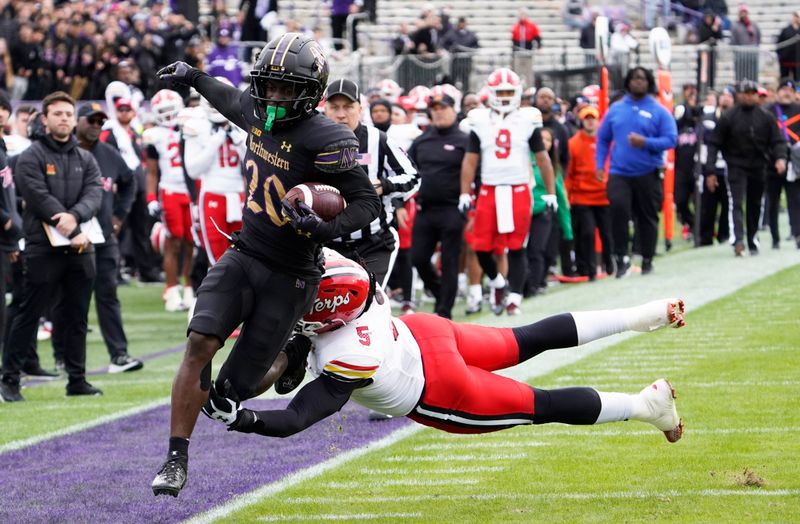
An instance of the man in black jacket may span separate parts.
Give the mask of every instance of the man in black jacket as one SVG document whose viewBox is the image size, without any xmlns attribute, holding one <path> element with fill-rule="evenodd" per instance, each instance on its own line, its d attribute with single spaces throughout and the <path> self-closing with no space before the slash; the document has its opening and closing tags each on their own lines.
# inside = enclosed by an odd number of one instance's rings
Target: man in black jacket
<svg viewBox="0 0 800 524">
<path fill-rule="evenodd" d="M 754 82 L 746 80 L 740 84 L 738 103 L 730 110 L 722 114 L 709 140 L 705 172 L 708 178 L 714 177 L 714 166 L 718 151 L 722 151 L 728 167 L 728 176 L 732 198 L 733 220 L 735 241 L 734 248 L 736 256 L 744 256 L 743 204 L 746 196 L 746 221 L 747 245 L 752 256 L 758 254 L 757 233 L 768 165 L 772 163 L 777 173 L 782 175 L 786 170 L 787 147 L 786 141 L 780 132 L 775 117 L 764 109 L 758 106 L 757 96 L 758 85 Z"/>
<path fill-rule="evenodd" d="M 132 206 L 136 193 L 136 180 L 134 174 L 114 147 L 102 142 L 98 138 L 108 117 L 99 104 L 92 102 L 83 105 L 78 112 L 76 135 L 80 147 L 93 155 L 100 169 L 103 191 L 102 204 L 97 217 L 106 241 L 95 247 L 97 273 L 94 286 L 95 302 L 100 330 L 111 359 L 109 374 L 141 369 L 144 363 L 130 357 L 127 352 L 127 340 L 122 323 L 121 308 L 117 293 L 117 277 L 120 260 L 119 244 L 117 237 Z"/>
<path fill-rule="evenodd" d="M 459 129 L 454 99 L 447 95 L 437 95 L 429 101 L 431 124 L 422 135 L 416 138 L 409 149 L 409 156 L 419 167 L 422 174 L 422 180 L 417 201 L 418 210 L 414 223 L 412 235 L 412 260 L 427 289 L 431 290 L 436 300 L 434 313 L 445 318 L 452 318 L 452 310 L 458 290 L 458 263 L 462 246 L 465 217 L 458 209 L 460 190 L 460 170 L 462 161 L 468 147 L 469 135 Z M 438 242 L 441 242 L 441 277 L 437 274 L 430 261 Z"/>
<path fill-rule="evenodd" d="M 88 383 L 85 376 L 86 338 L 89 306 L 95 272 L 94 249 L 84 225 L 96 215 L 101 206 L 102 190 L 99 168 L 91 154 L 80 149 L 72 133 L 75 123 L 75 101 L 64 92 L 54 92 L 42 100 L 47 134 L 22 153 L 16 165 L 16 176 L 20 191 L 26 203 L 23 219 L 26 242 L 24 299 L 12 323 L 3 357 L 2 396 L 7 401 L 24 400 L 19 391 L 19 379 L 27 348 L 38 327 L 38 321 L 51 299 L 55 287 L 60 286 L 65 302 L 64 354 L 66 370 L 68 374 L 67 395 L 98 395 L 103 393 Z"/>
</svg>

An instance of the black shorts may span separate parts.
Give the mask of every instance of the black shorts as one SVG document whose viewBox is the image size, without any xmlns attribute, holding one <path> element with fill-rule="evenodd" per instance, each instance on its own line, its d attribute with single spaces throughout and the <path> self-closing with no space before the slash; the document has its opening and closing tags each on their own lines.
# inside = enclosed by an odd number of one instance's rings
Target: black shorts
<svg viewBox="0 0 800 524">
<path fill-rule="evenodd" d="M 317 291 L 317 285 L 304 280 L 271 270 L 260 261 L 233 249 L 229 249 L 209 271 L 198 290 L 195 308 L 188 330 L 218 338 L 223 345 L 230 334 L 243 322 L 241 332 L 219 375 L 217 380 L 229 379 L 240 397 L 248 398 L 271 365 L 275 357 L 287 342 L 297 321 L 310 310 Z"/>
</svg>

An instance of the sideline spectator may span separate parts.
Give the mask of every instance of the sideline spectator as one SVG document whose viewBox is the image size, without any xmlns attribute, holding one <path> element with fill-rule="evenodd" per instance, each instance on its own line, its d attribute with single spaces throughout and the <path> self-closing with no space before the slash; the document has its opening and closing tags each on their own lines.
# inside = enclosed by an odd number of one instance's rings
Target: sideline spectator
<svg viewBox="0 0 800 524">
<path fill-rule="evenodd" d="M 325 3 L 329 6 L 330 12 L 331 26 L 335 49 L 340 52 L 344 47 L 341 41 L 345 38 L 346 22 L 349 15 L 359 13 L 362 0 L 326 0 Z M 357 29 L 356 31 L 357 22 L 352 25 L 352 35 L 346 35 L 351 45 L 351 50 L 354 51 L 358 49 Z M 270 38 L 275 38 L 271 34 Z"/>
<path fill-rule="evenodd" d="M 740 83 L 737 104 L 730 110 L 723 113 L 709 140 L 705 173 L 714 174 L 714 162 L 718 151 L 722 152 L 728 167 L 728 175 L 732 199 L 732 211 L 734 231 L 734 255 L 740 258 L 744 253 L 745 230 L 743 220 L 743 208 L 746 199 L 746 239 L 751 255 L 758 255 L 759 245 L 756 237 L 761 213 L 761 206 L 768 164 L 773 163 L 777 173 L 783 175 L 786 170 L 786 141 L 783 137 L 773 115 L 757 104 L 757 83 L 748 80 Z"/>
<path fill-rule="evenodd" d="M 397 36 L 392 41 L 392 48 L 395 55 L 411 54 L 415 53 L 415 44 L 411 37 L 408 24 L 405 22 L 400 22 Z"/>
<path fill-rule="evenodd" d="M 442 29 L 441 20 L 439 16 L 433 12 L 426 14 L 419 27 L 411 36 L 413 42 L 415 47 L 413 52 L 417 54 L 426 54 L 435 53 L 441 48 Z"/>
<path fill-rule="evenodd" d="M 532 21 L 528 19 L 528 14 L 527 10 L 523 8 L 518 11 L 518 19 L 511 29 L 512 37 L 512 48 L 515 50 L 533 50 L 535 41 L 537 49 L 542 47 L 542 38 L 538 26 Z"/>
<path fill-rule="evenodd" d="M 674 190 L 676 211 L 683 226 L 682 235 L 685 240 L 694 232 L 695 216 L 690 205 L 693 201 L 696 187 L 695 170 L 696 155 L 698 147 L 697 125 L 702 110 L 697 104 L 697 87 L 692 83 L 683 85 L 683 102 L 675 107 L 674 114 L 678 131 L 678 141 L 675 150 L 675 175 Z"/>
<path fill-rule="evenodd" d="M 457 25 L 451 28 L 443 37 L 441 43 L 441 47 L 449 51 L 454 53 L 462 51 L 466 48 L 474 49 L 479 47 L 479 41 L 477 35 L 467 28 L 467 22 L 465 17 L 459 17 L 457 21 Z"/>
<path fill-rule="evenodd" d="M 577 275 L 588 276 L 590 281 L 595 280 L 597 273 L 597 259 L 595 251 L 595 229 L 599 231 L 602 244 L 602 258 L 605 272 L 609 275 L 614 274 L 613 243 L 611 232 L 611 220 L 606 189 L 607 180 L 597 180 L 596 175 L 597 171 L 595 161 L 596 135 L 599 124 L 599 112 L 595 107 L 585 106 L 578 113 L 582 128 L 569 140 L 570 161 L 565 178 L 565 187 L 568 193 L 575 241 Z"/>
<path fill-rule="evenodd" d="M 729 213 L 730 204 L 729 199 L 729 188 L 727 176 L 727 165 L 722 155 L 718 154 L 716 159 L 712 160 L 714 164 L 714 173 L 704 175 L 702 192 L 700 215 L 700 246 L 712 245 L 715 237 L 718 243 L 727 243 L 730 234 Z M 707 160 L 708 141 L 722 113 L 734 106 L 735 89 L 727 85 L 718 96 L 712 91 L 708 93 L 702 111 L 702 122 L 703 142 L 700 152 L 699 162 L 706 164 Z M 719 208 L 719 218 L 716 217 Z"/>
<path fill-rule="evenodd" d="M 735 46 L 742 46 L 746 48 L 742 49 L 734 49 L 734 58 L 735 78 L 737 82 L 747 79 L 758 82 L 759 64 L 759 52 L 758 47 L 761 42 L 761 33 L 760 29 L 756 23 L 749 18 L 749 10 L 745 4 L 740 4 L 738 9 L 739 13 L 739 20 L 732 25 L 730 45 Z"/>
<path fill-rule="evenodd" d="M 586 0 L 567 0 L 563 2 L 562 13 L 562 17 L 566 25 L 575 29 L 582 29 L 588 25 L 591 17 L 589 7 L 588 9 Z"/>
<path fill-rule="evenodd" d="M 458 290 L 458 265 L 462 246 L 465 218 L 458 208 L 460 189 L 460 177 L 461 165 L 469 144 L 469 135 L 459 129 L 454 99 L 445 93 L 430 98 L 431 125 L 413 142 L 408 154 L 410 159 L 418 165 L 421 175 L 421 183 L 417 201 L 417 213 L 412 234 L 412 255 L 413 263 L 425 285 L 433 294 L 436 300 L 434 312 L 443 318 L 452 318 L 452 310 Z M 430 261 L 438 243 L 441 243 L 441 275 L 437 273 Z"/>
<path fill-rule="evenodd" d="M 136 178 L 118 151 L 113 147 L 99 140 L 103 125 L 108 118 L 99 103 L 91 102 L 82 106 L 78 113 L 76 137 L 81 148 L 90 152 L 97 162 L 100 169 L 103 190 L 101 207 L 97 217 L 103 231 L 105 242 L 95 247 L 96 275 L 94 285 L 95 305 L 101 333 L 111 361 L 107 372 L 114 373 L 139 370 L 144 366 L 142 362 L 128 356 L 128 342 L 124 330 L 120 304 L 117 294 L 117 287 L 120 258 L 118 236 L 133 203 L 136 191 Z M 59 326 L 56 320 L 66 318 L 56 307 L 53 326 Z M 54 334 L 65 330 L 55 327 Z"/>
<path fill-rule="evenodd" d="M 101 206 L 102 186 L 98 166 L 91 154 L 80 149 L 72 132 L 75 126 L 75 102 L 65 92 L 54 92 L 42 101 L 47 135 L 33 144 L 21 154 L 16 166 L 16 175 L 21 195 L 25 199 L 24 220 L 27 274 L 23 301 L 12 323 L 3 357 L 2 395 L 7 402 L 24 400 L 19 391 L 19 377 L 27 347 L 35 335 L 40 317 L 50 302 L 54 289 L 61 289 L 64 301 L 64 351 L 66 370 L 68 374 L 67 395 L 101 395 L 101 391 L 87 382 L 85 376 L 86 338 L 89 307 L 95 270 L 94 249 L 87 233 L 80 226 L 96 215 Z M 68 245 L 54 247 L 42 226 L 43 221 L 52 230 L 69 239 Z M 60 185 L 50 181 L 60 174 L 64 180 Z"/>
<path fill-rule="evenodd" d="M 723 39 L 722 26 L 722 20 L 717 16 L 710 9 L 706 9 L 703 14 L 703 17 L 698 27 L 698 43 L 706 43 L 713 45 Z"/>
<path fill-rule="evenodd" d="M 613 239 L 617 266 L 616 278 L 621 278 L 627 274 L 630 265 L 629 256 L 629 221 L 633 215 L 642 258 L 642 275 L 651 274 L 657 241 L 658 213 L 663 193 L 663 188 L 660 171 L 663 165 L 664 151 L 675 146 L 677 135 L 675 120 L 651 95 L 656 92 L 655 78 L 650 70 L 637 66 L 629 71 L 624 82 L 626 93 L 623 99 L 610 107 L 599 130 L 596 147 L 597 180 L 603 180 L 606 176 L 606 161 L 610 158 L 607 191 L 611 207 Z"/>
<path fill-rule="evenodd" d="M 780 236 L 778 216 L 781 192 L 785 187 L 792 238 L 800 242 L 800 182 L 797 181 L 796 174 L 800 169 L 800 165 L 791 164 L 793 171 L 789 171 L 779 174 L 769 165 L 767 170 L 766 191 L 766 212 L 772 237 L 772 249 L 778 249 L 780 245 Z M 800 143 L 800 104 L 793 102 L 797 84 L 793 80 L 786 78 L 781 82 L 776 95 L 776 102 L 767 109 L 775 115 L 781 132 L 790 151 Z"/>
<path fill-rule="evenodd" d="M 237 89 L 242 84 L 243 76 L 237 49 L 230 45 L 232 40 L 231 35 L 231 30 L 226 27 L 221 27 L 217 33 L 217 42 L 215 47 L 211 51 L 206 58 L 206 66 L 205 71 L 211 76 L 216 77 L 220 76 L 229 80 Z"/>
<path fill-rule="evenodd" d="M 796 82 L 800 82 L 800 10 L 793 12 L 791 22 L 787 26 L 782 29 L 777 39 L 777 52 L 779 59 L 781 78 L 791 78 Z M 792 43 L 787 43 L 791 40 L 795 41 Z"/>
</svg>

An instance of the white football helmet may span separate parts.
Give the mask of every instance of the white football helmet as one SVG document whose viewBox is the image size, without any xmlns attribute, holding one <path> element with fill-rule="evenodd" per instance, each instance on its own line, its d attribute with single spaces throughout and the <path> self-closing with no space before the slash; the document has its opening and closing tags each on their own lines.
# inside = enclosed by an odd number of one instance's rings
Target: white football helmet
<svg viewBox="0 0 800 524">
<path fill-rule="evenodd" d="M 175 125 L 179 112 L 184 108 L 184 104 L 182 98 L 177 92 L 167 89 L 162 89 L 155 94 L 151 100 L 151 108 L 155 116 L 157 124 L 167 127 L 171 127 Z"/>
<path fill-rule="evenodd" d="M 228 121 L 226 117 L 219 112 L 205 97 L 201 97 L 200 101 L 200 105 L 206 113 L 210 121 L 217 124 L 222 124 Z M 214 76 L 215 79 L 229 86 L 234 87 L 233 83 L 225 77 L 221 76 Z"/>
<path fill-rule="evenodd" d="M 388 100 L 393 103 L 397 101 L 398 97 L 403 93 L 403 89 L 401 88 L 397 82 L 391 79 L 385 79 L 380 82 L 378 87 L 381 97 Z"/>
<path fill-rule="evenodd" d="M 126 99 L 130 100 L 132 97 L 132 93 L 130 87 L 121 81 L 113 81 L 109 83 L 104 92 L 105 96 L 107 112 L 108 111 L 116 113 L 115 104 L 118 99 Z"/>
<path fill-rule="evenodd" d="M 489 90 L 489 94 L 488 103 L 489 107 L 499 113 L 508 113 L 515 110 L 520 106 L 522 91 L 522 83 L 518 75 L 510 69 L 506 68 L 500 68 L 491 73 L 487 80 L 487 86 Z"/>
</svg>

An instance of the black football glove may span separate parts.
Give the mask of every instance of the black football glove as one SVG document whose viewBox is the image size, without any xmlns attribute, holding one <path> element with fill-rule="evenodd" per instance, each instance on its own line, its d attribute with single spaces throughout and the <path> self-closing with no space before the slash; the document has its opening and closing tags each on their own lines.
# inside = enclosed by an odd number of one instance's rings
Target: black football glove
<svg viewBox="0 0 800 524">
<path fill-rule="evenodd" d="M 156 74 L 159 79 L 181 85 L 191 86 L 192 84 L 194 73 L 199 71 L 182 61 L 177 61 L 159 70 Z"/>
<path fill-rule="evenodd" d="M 296 208 L 290 201 L 284 200 L 281 203 L 283 214 L 298 234 L 310 238 L 317 239 L 322 229 L 325 229 L 326 222 L 310 207 L 302 201 L 298 201 Z"/>
</svg>

